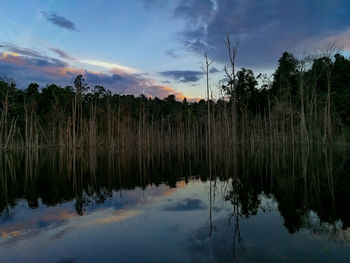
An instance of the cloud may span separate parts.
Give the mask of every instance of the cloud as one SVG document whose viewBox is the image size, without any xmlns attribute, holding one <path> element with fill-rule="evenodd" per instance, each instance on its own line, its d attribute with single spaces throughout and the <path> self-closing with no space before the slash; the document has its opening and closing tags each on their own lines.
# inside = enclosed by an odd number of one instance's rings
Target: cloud
<svg viewBox="0 0 350 263">
<path fill-rule="evenodd" d="M 204 203 L 199 199 L 185 198 L 186 199 L 177 202 L 171 205 L 166 206 L 162 209 L 165 211 L 188 211 L 195 210 L 204 209 L 205 207 Z"/>
<path fill-rule="evenodd" d="M 350 4 L 348 0 L 310 0 L 306 1 L 246 0 L 178 0 L 175 7 L 171 11 L 173 16 L 185 24 L 184 28 L 179 34 L 178 39 L 189 51 L 202 55 L 205 51 L 217 62 L 227 63 L 228 59 L 227 52 L 224 41 L 226 34 L 230 33 L 233 41 L 239 42 L 237 62 L 241 67 L 259 67 L 270 68 L 274 66 L 284 50 L 299 54 L 320 44 L 320 40 L 334 36 L 338 36 L 347 43 L 348 39 L 346 32 L 350 27 Z"/>
<path fill-rule="evenodd" d="M 102 74 L 98 74 L 87 71 L 84 74 L 86 78 L 90 83 L 99 83 L 104 85 L 106 84 L 110 84 L 117 83 L 123 81 L 123 77 L 121 75 L 115 74 L 110 75 Z"/>
<path fill-rule="evenodd" d="M 6 53 L 0 53 L 0 77 L 4 77 L 13 79 L 19 88 L 25 89 L 30 82 L 36 82 L 41 85 L 46 85 L 46 84 L 55 82 L 60 85 L 66 85 L 71 84 L 75 76 L 82 73 L 83 70 L 66 67 L 61 67 L 57 65 L 53 65 L 46 61 L 38 62 L 32 59 L 28 59 L 24 57 Z"/>
<path fill-rule="evenodd" d="M 69 60 L 75 60 L 71 55 L 57 48 L 51 48 L 50 50 L 52 51 L 61 57 L 61 58 Z"/>
<path fill-rule="evenodd" d="M 183 100 L 185 97 L 183 93 L 179 92 L 168 86 L 159 85 L 152 79 L 145 77 L 141 74 L 131 74 L 123 72 L 109 74 L 101 73 L 95 73 L 87 71 L 83 74 L 89 83 L 100 84 L 113 91 L 120 94 L 132 94 L 137 96 L 143 94 L 148 97 L 153 97 L 164 98 L 171 94 L 175 95 L 178 100 Z M 197 101 L 197 98 L 189 98 L 188 101 Z"/>
<path fill-rule="evenodd" d="M 17 64 L 21 62 L 18 61 L 23 61 L 20 63 L 29 65 L 31 64 L 39 66 L 44 66 L 63 67 L 68 65 L 64 62 L 58 59 L 44 55 L 38 51 L 32 49 L 26 48 L 22 48 L 12 44 L 3 44 L 2 47 L 9 52 L 6 52 L 2 53 L 3 57 L 3 61 L 7 56 L 7 59 L 11 59 L 11 57 L 16 57 L 17 59 Z"/>
<path fill-rule="evenodd" d="M 97 60 L 81 60 L 80 62 L 87 64 L 104 68 L 114 70 L 119 70 L 130 73 L 136 73 L 140 72 L 139 70 L 132 68 L 120 65 L 113 63 Z"/>
<path fill-rule="evenodd" d="M 72 30 L 72 31 L 76 31 L 76 27 L 74 23 L 71 21 L 65 18 L 54 13 L 49 13 L 42 11 L 44 12 L 41 12 L 45 17 L 47 20 L 48 21 L 56 25 L 65 29 Z"/>
<path fill-rule="evenodd" d="M 30 82 L 36 82 L 42 86 L 51 83 L 55 83 L 63 86 L 68 85 L 72 85 L 75 77 L 79 74 L 84 75 L 87 81 L 90 86 L 99 85 L 103 85 L 114 93 L 128 94 L 132 94 L 136 96 L 143 94 L 149 97 L 165 98 L 170 94 L 174 94 L 178 100 L 183 100 L 185 97 L 183 93 L 179 92 L 168 86 L 164 86 L 157 84 L 157 82 L 143 73 L 135 73 L 137 70 L 115 64 L 106 64 L 93 61 L 91 64 L 105 65 L 108 71 L 93 71 L 88 69 L 76 68 L 61 60 L 44 55 L 37 51 L 17 47 L 10 45 L 6 45 L 6 50 L 17 52 L 0 52 L 0 67 L 1 77 L 12 77 L 18 87 L 24 89 Z M 189 98 L 189 102 L 199 100 L 195 98 Z M 61 54 L 66 54 L 63 50 Z"/>
<path fill-rule="evenodd" d="M 10 52 L 23 55 L 25 56 L 38 57 L 42 57 L 42 55 L 37 51 L 32 49 L 26 48 L 21 48 L 15 45 L 5 43 L 0 46 Z"/>
<path fill-rule="evenodd" d="M 212 19 L 212 18 L 215 14 L 214 2 L 210 0 L 181 0 L 174 10 L 174 16 L 178 18 L 183 18 L 189 21 L 192 25 L 194 24 L 198 26 L 202 26 L 202 25 L 207 23 L 208 20 Z"/>
<path fill-rule="evenodd" d="M 140 0 L 144 5 L 147 9 L 149 9 L 155 6 L 162 8 L 167 7 L 169 7 L 167 6 L 174 4 L 171 2 L 166 2 L 163 0 Z"/>
<path fill-rule="evenodd" d="M 326 45 L 330 43 L 335 43 L 345 50 L 350 50 L 350 28 L 344 32 L 342 32 L 338 34 L 330 36 L 327 38 L 323 40 L 318 40 L 324 43 L 322 44 L 325 45 Z"/>
<path fill-rule="evenodd" d="M 176 54 L 174 50 L 170 49 L 171 50 L 167 50 L 163 53 L 166 55 L 171 57 L 172 58 L 178 58 L 179 56 L 180 55 Z"/>
<path fill-rule="evenodd" d="M 168 71 L 160 72 L 160 75 L 164 77 L 170 78 L 177 81 L 185 83 L 194 82 L 196 82 L 202 78 L 203 74 L 204 73 L 200 71 L 182 70 L 174 70 L 172 71 Z"/>
<path fill-rule="evenodd" d="M 216 69 L 218 68 L 213 67 L 211 69 L 210 67 L 209 73 L 214 74 L 220 72 L 220 70 Z"/>
</svg>

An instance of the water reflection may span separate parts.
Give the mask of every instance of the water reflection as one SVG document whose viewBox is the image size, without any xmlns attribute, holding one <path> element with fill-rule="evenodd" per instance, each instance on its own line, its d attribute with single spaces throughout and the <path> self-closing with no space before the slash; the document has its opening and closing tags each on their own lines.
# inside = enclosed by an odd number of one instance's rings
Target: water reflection
<svg viewBox="0 0 350 263">
<path fill-rule="evenodd" d="M 347 149 L 310 148 L 248 148 L 238 147 L 229 152 L 214 150 L 208 156 L 205 151 L 156 153 L 141 154 L 137 152 L 89 151 L 60 151 L 50 150 L 9 152 L 0 156 L 0 257 L 6 262 L 37 262 L 58 261 L 91 262 L 118 258 L 117 261 L 184 262 L 238 261 L 249 262 L 293 262 L 297 261 L 342 262 L 350 258 L 350 175 L 350 156 Z"/>
</svg>

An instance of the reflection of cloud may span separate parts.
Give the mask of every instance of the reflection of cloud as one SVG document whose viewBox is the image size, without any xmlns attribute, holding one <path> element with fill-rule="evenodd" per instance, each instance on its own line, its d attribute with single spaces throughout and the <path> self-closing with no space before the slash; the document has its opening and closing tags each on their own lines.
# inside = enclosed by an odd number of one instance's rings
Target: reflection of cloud
<svg viewBox="0 0 350 263">
<path fill-rule="evenodd" d="M 65 235 L 65 234 L 70 232 L 77 228 L 78 227 L 72 226 L 74 227 L 65 227 L 65 228 L 61 230 L 50 238 L 54 240 L 56 239 L 59 239 Z"/>
<path fill-rule="evenodd" d="M 70 219 L 72 217 L 76 216 L 76 213 L 72 209 L 68 210 L 63 210 L 58 207 L 54 209 L 49 209 L 42 213 L 37 213 L 33 215 L 28 219 L 27 218 L 23 221 L 18 222 L 8 225 L 0 226 L 0 230 L 2 237 L 11 236 L 15 236 L 23 234 L 23 230 L 28 230 L 38 228 L 43 228 L 54 223 L 57 225 L 59 225 Z"/>
<path fill-rule="evenodd" d="M 27 239 L 35 236 L 45 229 L 55 227 L 60 227 L 66 225 L 70 219 L 77 216 L 75 212 L 72 208 L 68 209 L 63 209 L 59 207 L 55 207 L 50 209 L 45 209 L 44 211 L 35 213 L 28 218 L 26 217 L 16 222 L 0 226 L 1 237 L 5 239 L 4 243 L 10 243 L 18 241 L 18 240 Z"/>
<path fill-rule="evenodd" d="M 66 234 L 81 227 L 87 227 L 119 222 L 138 215 L 144 210 L 138 208 L 148 204 L 155 204 L 163 198 L 173 194 L 179 189 L 185 187 L 186 183 L 183 181 L 177 184 L 177 188 L 173 188 L 163 185 L 156 187 L 150 187 L 142 190 L 138 187 L 132 191 L 125 191 L 122 198 L 119 192 L 113 195 L 113 204 L 108 210 L 102 204 L 98 206 L 92 205 L 91 209 L 87 215 L 82 217 L 78 216 L 74 209 L 73 201 L 60 206 L 50 207 L 39 207 L 34 214 L 32 210 L 29 210 L 30 216 L 28 216 L 28 213 L 22 212 L 22 217 L 17 217 L 5 224 L 0 226 L 0 237 L 5 240 L 2 244 L 15 242 L 19 240 L 28 239 L 36 236 L 43 231 L 57 229 L 50 239 L 59 239 Z M 147 197 L 145 199 L 145 192 Z"/>
<path fill-rule="evenodd" d="M 122 209 L 115 211 L 113 211 L 113 214 L 106 216 L 106 214 L 104 212 L 100 218 L 90 220 L 82 224 L 81 223 L 81 227 L 87 227 L 97 225 L 105 224 L 110 223 L 114 223 L 119 222 L 124 220 L 135 216 L 140 214 L 142 212 L 141 210 L 137 210 L 125 208 L 126 209 Z"/>
<path fill-rule="evenodd" d="M 57 263 L 75 263 L 76 262 L 76 258 L 65 258 L 65 259 L 57 261 Z"/>
<path fill-rule="evenodd" d="M 179 201 L 174 204 L 169 205 L 164 207 L 163 210 L 166 211 L 188 211 L 195 210 L 204 209 L 205 207 L 204 203 L 199 199 L 186 198 L 183 200 Z"/>
<path fill-rule="evenodd" d="M 7 238 L 17 236 L 21 233 L 19 231 L 15 231 L 9 232 L 5 231 L 1 231 L 1 237 L 3 238 Z"/>
<path fill-rule="evenodd" d="M 180 230 L 183 226 L 183 224 L 178 223 L 173 226 L 169 228 L 169 231 L 174 234 L 180 233 L 179 232 Z"/>
</svg>

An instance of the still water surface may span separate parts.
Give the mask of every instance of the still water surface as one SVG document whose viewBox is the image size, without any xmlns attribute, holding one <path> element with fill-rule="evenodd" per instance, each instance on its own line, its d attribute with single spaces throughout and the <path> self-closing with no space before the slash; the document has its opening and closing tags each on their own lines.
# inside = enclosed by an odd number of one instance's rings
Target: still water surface
<svg viewBox="0 0 350 263">
<path fill-rule="evenodd" d="M 125 152 L 117 153 L 108 151 L 94 152 L 71 152 L 47 150 L 36 152 L 14 152 L 1 155 L 0 180 L 0 262 L 350 262 L 350 152 L 345 149 L 241 149 L 228 153 L 212 153 L 212 170 L 208 171 L 208 159 L 203 152 L 150 154 Z"/>
</svg>

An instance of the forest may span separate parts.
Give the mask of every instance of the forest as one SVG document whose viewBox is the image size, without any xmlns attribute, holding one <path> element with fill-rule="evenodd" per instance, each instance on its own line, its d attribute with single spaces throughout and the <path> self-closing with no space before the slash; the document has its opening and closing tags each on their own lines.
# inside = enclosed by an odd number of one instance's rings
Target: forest
<svg viewBox="0 0 350 263">
<path fill-rule="evenodd" d="M 162 99 L 120 94 L 115 94 L 101 86 L 89 86 L 83 75 L 78 75 L 71 86 L 62 87 L 53 83 L 41 88 L 37 83 L 30 83 L 26 89 L 19 89 L 13 81 L 4 78 L 0 79 L 0 148 L 4 150 L 15 148 L 35 149 L 39 147 L 87 148 L 96 147 L 126 148 L 135 147 L 145 152 L 149 148 L 160 150 L 170 147 L 178 149 L 192 149 L 199 145 L 208 145 L 218 147 L 227 147 L 237 144 L 245 145 L 270 144 L 278 145 L 299 144 L 328 144 L 339 143 L 344 144 L 348 141 L 350 120 L 350 59 L 331 49 L 321 55 L 308 56 L 299 60 L 292 54 L 285 51 L 279 59 L 277 68 L 271 77 L 261 74 L 255 75 L 252 70 L 244 68 L 235 70 L 235 57 L 237 46 L 229 47 L 231 65 L 224 70 L 223 81 L 219 84 L 222 97 L 213 98 L 209 89 L 209 68 L 211 63 L 207 59 L 202 68 L 207 77 L 207 98 L 197 102 L 179 101 L 172 95 Z"/>
</svg>

